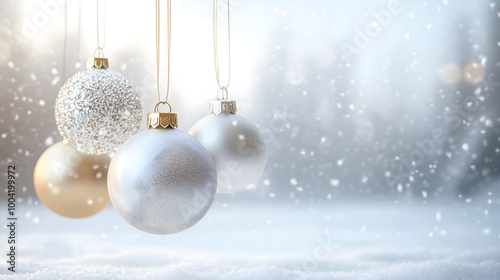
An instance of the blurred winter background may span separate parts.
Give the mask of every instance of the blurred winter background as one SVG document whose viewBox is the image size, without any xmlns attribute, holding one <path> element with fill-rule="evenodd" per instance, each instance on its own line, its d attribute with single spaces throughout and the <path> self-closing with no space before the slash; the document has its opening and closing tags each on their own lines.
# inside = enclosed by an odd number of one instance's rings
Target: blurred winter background
<svg viewBox="0 0 500 280">
<path fill-rule="evenodd" d="M 111 205 L 100 214 L 83 220 L 70 220 L 50 212 L 39 202 L 33 189 L 32 176 L 37 158 L 51 145 L 60 141 L 53 114 L 55 97 L 64 80 L 78 71 L 75 63 L 84 65 L 96 47 L 95 1 L 81 1 L 81 32 L 78 36 L 78 0 L 68 0 L 68 25 L 66 74 L 63 70 L 64 11 L 63 0 L 0 0 L 0 162 L 5 174 L 9 163 L 18 168 L 18 264 L 16 274 L 6 270 L 7 228 L 0 230 L 1 279 L 445 279 L 500 279 L 500 96 L 500 1 L 346 1 L 231 0 L 232 32 L 232 70 L 230 96 L 238 101 L 239 113 L 258 123 L 268 144 L 268 162 L 264 173 L 251 190 L 232 195 L 219 195 L 205 218 L 191 229 L 171 236 L 155 236 L 135 230 L 117 215 Z M 207 112 L 208 102 L 217 91 L 213 68 L 211 1 L 173 1 L 173 46 L 171 101 L 180 118 L 179 129 L 186 131 Z M 145 116 L 155 105 L 155 62 L 154 1 L 106 1 L 106 52 L 111 68 L 124 74 L 141 93 Z M 1 192 L 1 210 L 7 217 L 6 194 Z M 221 2 L 218 15 L 226 17 L 226 9 Z"/>
</svg>

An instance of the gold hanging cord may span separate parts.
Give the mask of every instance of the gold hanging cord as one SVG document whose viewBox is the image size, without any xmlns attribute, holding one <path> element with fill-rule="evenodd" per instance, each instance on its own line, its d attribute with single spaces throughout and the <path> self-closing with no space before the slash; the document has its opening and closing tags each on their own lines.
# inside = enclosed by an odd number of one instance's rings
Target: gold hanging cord
<svg viewBox="0 0 500 280">
<path fill-rule="evenodd" d="M 66 74 L 67 52 L 67 48 L 68 26 L 68 15 L 67 0 L 65 0 L 64 3 L 64 34 L 63 47 L 62 78 L 63 84 L 66 80 Z M 80 33 L 81 27 L 81 1 L 79 0 L 78 13 L 78 21 L 77 42 L 77 62 L 79 66 L 80 60 L 80 37 L 81 31 Z"/>
<path fill-rule="evenodd" d="M 80 66 L 81 56 L 80 48 L 81 42 L 81 0 L 79 0 L 78 3 L 78 22 L 77 41 L 77 62 Z"/>
<path fill-rule="evenodd" d="M 104 49 L 106 41 L 106 25 L 105 20 L 106 22 L 105 15 L 105 2 L 104 0 L 102 13 L 103 15 L 103 22 L 102 26 L 103 32 L 103 42 L 101 47 L 100 40 L 100 36 L 99 9 L 99 0 L 96 0 L 96 10 L 97 18 L 96 22 L 97 30 L 97 47 L 95 51 L 94 52 L 94 58 L 98 58 L 96 57 L 103 58 L 104 56 L 103 49 Z"/>
<path fill-rule="evenodd" d="M 217 4 L 217 0 L 213 0 L 213 30 L 214 52 L 214 61 L 216 78 L 219 89 L 217 93 L 217 98 L 218 100 L 222 99 L 227 100 L 228 98 L 228 89 L 230 82 L 230 67 L 231 47 L 230 40 L 231 42 L 230 33 L 230 5 L 229 0 L 227 0 L 227 23 L 228 29 L 227 27 L 228 37 L 228 77 L 226 85 L 221 85 L 220 78 L 219 64 L 218 47 L 218 35 L 217 28 L 218 30 L 217 24 L 218 26 L 217 11 L 218 6 Z M 222 93 L 222 97 L 219 99 L 219 93 Z"/>
<path fill-rule="evenodd" d="M 171 106 L 168 102 L 169 93 L 170 71 L 170 61 L 171 39 L 171 0 L 167 0 L 167 17 L 168 15 L 167 24 L 167 72 L 167 80 L 166 99 L 162 100 L 160 92 L 160 38 L 161 40 L 160 31 L 161 22 L 160 19 L 160 1 L 156 0 L 156 56 L 157 92 L 158 102 L 155 107 L 155 112 L 158 112 L 158 107 L 161 103 L 163 105 L 167 104 L 171 113 L 172 109 Z"/>
<path fill-rule="evenodd" d="M 67 4 L 67 0 L 65 0 L 64 5 L 64 28 L 63 53 L 62 78 L 62 82 L 65 83 L 66 79 L 66 66 L 67 46 L 67 23 L 68 19 Z"/>
</svg>

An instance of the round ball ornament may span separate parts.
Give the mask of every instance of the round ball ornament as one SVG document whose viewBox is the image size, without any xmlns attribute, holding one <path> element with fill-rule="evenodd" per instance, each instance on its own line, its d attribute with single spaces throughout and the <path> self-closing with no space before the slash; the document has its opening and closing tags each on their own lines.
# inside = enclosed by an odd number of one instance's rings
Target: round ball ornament
<svg viewBox="0 0 500 280">
<path fill-rule="evenodd" d="M 37 194 L 42 203 L 48 208 L 59 215 L 71 218 L 83 218 L 91 216 L 101 211 L 108 205 L 110 201 L 106 184 L 108 167 L 111 159 L 106 155 L 90 155 L 79 152 L 73 147 L 62 142 L 59 142 L 48 149 L 41 155 L 34 169 L 34 187 Z"/>
<path fill-rule="evenodd" d="M 212 100 L 209 105 L 209 115 L 200 120 L 190 129 L 189 134 L 201 142 L 211 155 L 215 163 L 218 175 L 218 181 L 217 192 L 224 194 L 234 193 L 246 189 L 258 179 L 262 173 L 266 163 L 266 145 L 262 134 L 255 124 L 249 120 L 241 116 L 236 114 L 236 102 L 232 100 L 221 100 Z"/>
<path fill-rule="evenodd" d="M 207 213 L 215 197 L 217 182 L 217 176 L 213 161 L 204 147 L 196 140 L 184 132 L 177 130 L 177 115 L 173 113 L 160 113 L 156 112 L 148 114 L 148 130 L 138 133 L 123 144 L 114 156 L 111 162 L 108 175 L 108 189 L 112 203 L 116 210 L 128 223 L 142 231 L 154 234 L 170 234 L 182 231 L 194 225 Z"/>
<path fill-rule="evenodd" d="M 63 139 L 81 152 L 91 154 L 108 154 L 112 153 L 129 138 L 136 133 L 140 125 L 142 108 L 138 94 L 124 76 L 108 68 L 108 62 L 106 58 L 94 58 L 94 62 L 89 69 L 79 72 L 67 81 L 60 90 L 55 105 L 55 116 L 57 127 Z"/>
</svg>

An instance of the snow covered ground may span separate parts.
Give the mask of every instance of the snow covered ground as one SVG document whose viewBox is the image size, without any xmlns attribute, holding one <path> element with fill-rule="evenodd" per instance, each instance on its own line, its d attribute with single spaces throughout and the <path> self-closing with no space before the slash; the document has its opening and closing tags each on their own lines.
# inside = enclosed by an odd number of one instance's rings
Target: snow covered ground
<svg viewBox="0 0 500 280">
<path fill-rule="evenodd" d="M 38 203 L 21 210 L 18 230 L 19 256 L 16 274 L 8 271 L 3 260 L 0 275 L 1 279 L 500 279 L 500 225 L 495 217 L 500 217 L 500 201 L 487 197 L 477 197 L 471 201 L 407 202 L 373 198 L 371 202 L 358 200 L 332 201 L 315 206 L 277 204 L 273 206 L 245 203 L 244 205 L 217 200 L 205 218 L 192 228 L 178 234 L 166 236 L 151 235 L 137 230 L 121 219 L 111 206 L 98 215 L 87 219 L 73 220 L 57 216 Z M 5 251 L 8 244 L 1 238 L 0 248 Z M 2 228 L 2 237 L 8 235 Z"/>
</svg>

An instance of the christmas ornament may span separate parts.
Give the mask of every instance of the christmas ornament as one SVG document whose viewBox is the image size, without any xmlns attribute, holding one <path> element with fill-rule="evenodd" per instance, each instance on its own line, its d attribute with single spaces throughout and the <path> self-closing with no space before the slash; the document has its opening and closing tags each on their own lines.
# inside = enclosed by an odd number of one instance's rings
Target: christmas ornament
<svg viewBox="0 0 500 280">
<path fill-rule="evenodd" d="M 259 178 L 265 166 L 266 160 L 266 146 L 262 135 L 257 126 L 247 119 L 241 116 L 236 114 L 236 102 L 233 100 L 228 100 L 228 88 L 230 81 L 230 59 L 228 59 L 228 82 L 222 87 L 219 77 L 219 70 L 217 40 L 217 1 L 215 0 L 213 9 L 214 17 L 214 56 L 216 79 L 223 97 L 211 101 L 209 105 L 209 111 L 210 115 L 203 118 L 194 125 L 188 133 L 201 142 L 211 155 L 215 163 L 218 175 L 218 181 L 217 192 L 226 194 L 233 193 L 246 189 Z M 230 50 L 230 33 L 229 0 L 228 3 L 228 50 Z"/>
<path fill-rule="evenodd" d="M 266 160 L 266 146 L 262 135 L 257 126 L 247 119 L 241 116 L 236 114 L 236 102 L 231 100 L 211 100 L 209 109 L 210 115 L 205 117 L 197 122 L 188 133 L 195 138 L 208 150 L 211 155 L 216 167 L 218 175 L 218 182 L 217 193 L 234 193 L 245 189 L 259 178 L 265 166 Z"/>
<path fill-rule="evenodd" d="M 83 218 L 91 216 L 101 211 L 108 205 L 110 201 L 106 184 L 108 168 L 110 161 L 109 157 L 105 155 L 98 156 L 85 154 L 78 151 L 69 145 L 59 142 L 48 149 L 41 155 L 35 167 L 34 174 L 34 184 L 35 190 L 39 198 L 44 205 L 51 210 L 60 215 L 71 218 Z"/>
<path fill-rule="evenodd" d="M 167 98 L 161 102 L 158 83 L 158 102 L 153 113 L 149 113 L 147 123 L 148 130 L 138 133 L 123 144 L 112 159 L 108 175 L 108 187 L 111 200 L 113 205 L 119 214 L 131 225 L 143 231 L 154 234 L 170 234 L 182 231 L 196 224 L 207 212 L 211 205 L 215 195 L 217 182 L 217 177 L 214 164 L 209 154 L 199 142 L 184 132 L 177 130 L 177 115 L 171 112 L 171 108 L 168 102 L 168 79 L 167 82 Z M 156 47 L 157 55 L 157 81 L 159 81 L 159 22 L 159 0 L 156 4 L 157 43 Z M 168 0 L 168 49 L 169 53 L 168 60 L 170 65 L 170 46 L 171 4 Z M 170 108 L 170 113 L 162 113 L 157 111 L 160 104 L 167 104 Z"/>
<path fill-rule="evenodd" d="M 56 100 L 55 113 L 57 127 L 62 137 L 81 152 L 92 154 L 108 154 L 113 152 L 131 136 L 135 134 L 140 125 L 142 107 L 137 93 L 124 76 L 114 71 L 107 69 L 107 59 L 95 58 L 93 67 L 85 71 L 80 71 L 63 85 Z"/>
<path fill-rule="evenodd" d="M 103 57 L 104 42 L 101 48 L 99 41 L 99 20 L 97 26 L 97 36 L 98 46 L 94 53 L 94 57 L 91 67 L 85 71 L 80 71 L 66 82 L 61 89 L 56 100 L 55 111 L 56 124 L 61 135 L 67 142 L 81 152 L 92 154 L 108 154 L 112 153 L 131 136 L 135 134 L 140 125 L 142 109 L 138 94 L 124 76 L 108 68 L 108 60 Z"/>
<path fill-rule="evenodd" d="M 108 186 L 112 204 L 121 216 L 129 223 L 140 230 L 155 234 L 167 234 L 176 233 L 186 229 L 197 223 L 203 217 L 210 207 L 214 198 L 217 184 L 215 167 L 209 154 L 201 144 L 189 135 L 176 129 L 177 125 L 176 113 L 148 113 L 148 130 L 138 133 L 126 142 L 122 146 L 114 156 L 110 166 L 108 178 Z"/>
</svg>

